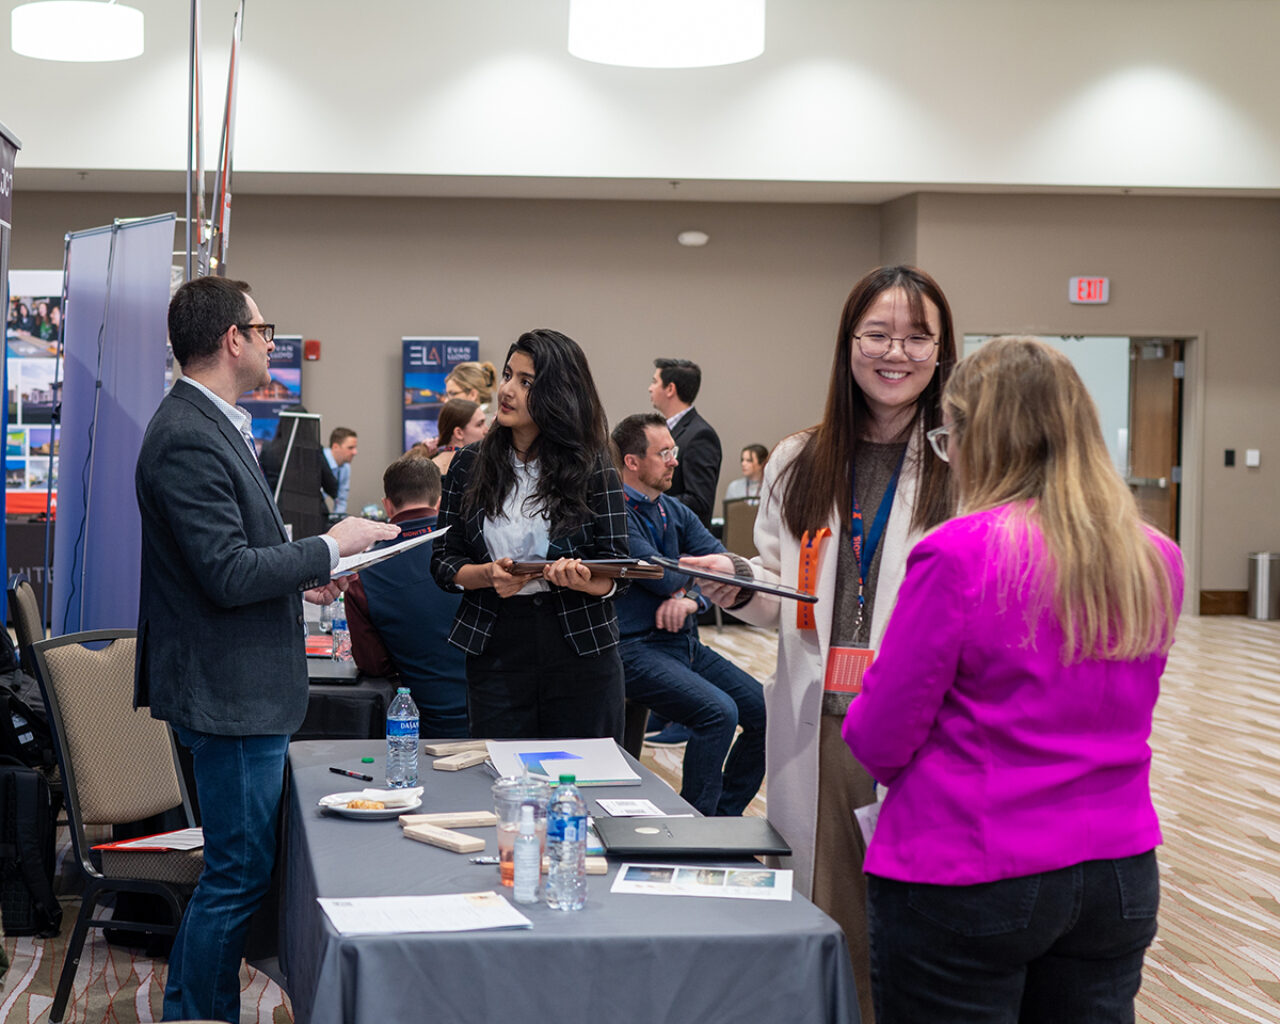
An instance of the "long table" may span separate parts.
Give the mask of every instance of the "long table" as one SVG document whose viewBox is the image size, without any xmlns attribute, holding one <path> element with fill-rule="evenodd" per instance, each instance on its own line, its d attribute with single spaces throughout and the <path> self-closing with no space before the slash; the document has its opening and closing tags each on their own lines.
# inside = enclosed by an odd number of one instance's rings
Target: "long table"
<svg viewBox="0 0 1280 1024">
<path fill-rule="evenodd" d="M 531 929 L 392 935 L 339 935 L 316 902 L 318 897 L 357 897 L 500 891 L 496 867 L 403 838 L 397 821 L 354 820 L 323 814 L 316 805 L 321 796 L 361 786 L 328 771 L 329 766 L 363 770 L 381 780 L 385 769 L 385 744 L 356 740 L 295 742 L 290 746 L 280 953 L 297 1024 L 369 1024 L 400 1020 L 430 1020 L 450 1024 L 553 1020 L 560 1024 L 708 1024 L 745 1021 L 826 1024 L 856 1024 L 859 1017 L 846 940 L 836 924 L 800 895 L 785 903 L 672 896 L 619 895 L 608 892 L 618 868 L 590 879 L 587 907 L 581 912 L 555 912 L 542 903 L 518 907 L 534 922 Z M 424 812 L 490 809 L 492 776 L 481 766 L 457 772 L 434 772 L 423 755 Z M 590 787 L 584 791 L 592 814 L 598 797 L 647 797 L 667 813 L 686 813 L 689 806 L 656 776 L 631 758 L 643 781 L 639 787 Z M 496 833 L 490 830 L 470 830 L 488 840 L 485 853 L 496 854 Z M 364 755 L 375 756 L 373 765 L 360 765 Z"/>
</svg>

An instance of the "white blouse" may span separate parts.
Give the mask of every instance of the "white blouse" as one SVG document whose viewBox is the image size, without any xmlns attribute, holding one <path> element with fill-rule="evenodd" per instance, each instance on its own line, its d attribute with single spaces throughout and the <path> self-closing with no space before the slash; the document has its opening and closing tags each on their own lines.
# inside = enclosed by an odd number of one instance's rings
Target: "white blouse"
<svg viewBox="0 0 1280 1024">
<path fill-rule="evenodd" d="M 518 560 L 546 559 L 549 547 L 549 521 L 545 513 L 532 513 L 525 508 L 526 499 L 532 498 L 539 480 L 539 467 L 537 459 L 522 463 L 512 452 L 511 459 L 516 481 L 504 504 L 501 517 L 485 516 L 483 534 L 490 556 L 495 560 L 508 557 Z M 537 577 L 521 588 L 520 594 L 530 594 L 549 590 L 549 583 Z"/>
</svg>

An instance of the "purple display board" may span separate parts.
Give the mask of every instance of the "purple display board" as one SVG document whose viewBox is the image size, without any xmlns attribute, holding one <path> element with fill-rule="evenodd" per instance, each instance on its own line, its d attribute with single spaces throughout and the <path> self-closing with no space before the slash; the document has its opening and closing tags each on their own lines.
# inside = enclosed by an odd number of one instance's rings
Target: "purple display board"
<svg viewBox="0 0 1280 1024">
<path fill-rule="evenodd" d="M 436 436 L 440 410 L 445 401 L 445 377 L 460 363 L 477 360 L 479 355 L 479 339 L 475 337 L 403 337 L 402 341 L 404 394 L 403 405 L 403 444 L 405 450 L 420 442 Z"/>
<path fill-rule="evenodd" d="M 299 336 L 277 334 L 274 339 L 275 348 L 270 358 L 269 371 L 271 383 L 242 395 L 239 402 L 252 416 L 252 430 L 260 451 L 263 444 L 274 437 L 281 409 L 302 402 L 302 388 L 301 384 L 303 339 Z"/>
</svg>

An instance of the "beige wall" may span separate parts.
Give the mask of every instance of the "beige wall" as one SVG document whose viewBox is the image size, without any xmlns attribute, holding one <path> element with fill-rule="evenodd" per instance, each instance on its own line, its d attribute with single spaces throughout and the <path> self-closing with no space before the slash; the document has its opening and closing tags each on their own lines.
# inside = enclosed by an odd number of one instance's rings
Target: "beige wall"
<svg viewBox="0 0 1280 1024">
<path fill-rule="evenodd" d="M 322 360 L 304 367 L 304 401 L 329 427 L 348 424 L 360 434 L 360 453 L 353 467 L 353 507 L 381 497 L 381 469 L 400 452 L 400 338 L 404 335 L 479 335 L 482 357 L 500 365 L 510 342 L 525 328 L 552 326 L 577 339 L 587 352 L 611 421 L 649 408 L 646 390 L 655 356 L 690 357 L 704 366 L 704 385 L 696 406 L 719 431 L 725 451 L 722 487 L 739 474 L 737 452 L 748 443 L 768 444 L 820 418 L 839 310 L 853 281 L 878 262 L 879 228 L 877 208 L 864 206 L 398 199 L 235 197 L 230 269 L 251 282 L 264 315 L 284 332 L 322 340 Z M 64 232 L 174 208 L 177 197 L 30 193 L 16 196 L 12 267 L 26 269 L 61 267 Z M 678 246 L 676 232 L 692 226 L 709 232 L 711 243 L 700 250 Z"/>
<path fill-rule="evenodd" d="M 881 259 L 917 259 L 947 290 L 961 332 L 1017 331 L 1185 336 L 1194 338 L 1187 403 L 1200 402 L 1183 446 L 1194 475 L 1184 502 L 1200 589 L 1244 589 L 1247 551 L 1280 547 L 1280 445 L 1280 347 L 1273 340 L 1280 318 L 1280 203 L 1274 200 L 926 194 L 884 206 L 236 197 L 231 268 L 251 281 L 264 312 L 283 331 L 323 340 L 323 359 L 304 370 L 305 400 L 330 426 L 348 424 L 360 431 L 361 453 L 354 467 L 353 500 L 358 506 L 378 498 L 381 468 L 399 452 L 399 338 L 405 334 L 479 334 L 482 356 L 498 363 L 517 332 L 536 325 L 564 329 L 587 349 L 611 420 L 647 407 L 645 389 L 654 355 L 684 355 L 702 363 L 707 375 L 698 407 L 719 430 L 726 452 L 721 487 L 736 474 L 736 453 L 747 442 L 771 444 L 820 415 L 838 311 L 852 281 Z M 15 198 L 12 267 L 23 269 L 59 267 L 64 232 L 174 208 L 175 197 L 20 192 Z M 1104 307 L 1075 307 L 1066 302 L 1066 279 L 1075 274 L 1106 274 L 1112 280 L 1112 302 Z M 673 236 L 688 226 L 709 231 L 712 243 L 700 251 L 678 247 Z M 1262 448 L 1261 469 L 1243 468 L 1243 448 Z M 1223 468 L 1224 448 L 1237 449 L 1237 467 Z"/>
</svg>

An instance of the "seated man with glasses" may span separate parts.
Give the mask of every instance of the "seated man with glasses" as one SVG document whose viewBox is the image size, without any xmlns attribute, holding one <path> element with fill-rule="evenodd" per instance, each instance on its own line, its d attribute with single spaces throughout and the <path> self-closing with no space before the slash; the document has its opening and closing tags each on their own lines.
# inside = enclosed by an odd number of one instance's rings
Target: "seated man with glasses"
<svg viewBox="0 0 1280 1024">
<path fill-rule="evenodd" d="M 764 775 L 765 715 L 763 688 L 757 680 L 700 642 L 695 613 L 708 607 L 690 576 L 668 570 L 660 579 L 634 580 L 616 601 L 627 698 L 687 727 L 691 734 L 685 749 L 681 796 L 705 815 L 741 815 L 760 787 Z M 619 422 L 612 433 L 628 514 L 628 534 L 631 556 L 642 559 L 725 552 L 689 508 L 664 493 L 671 487 L 678 451 L 661 414 L 636 414 Z M 739 724 L 743 733 L 733 740 Z"/>
</svg>

